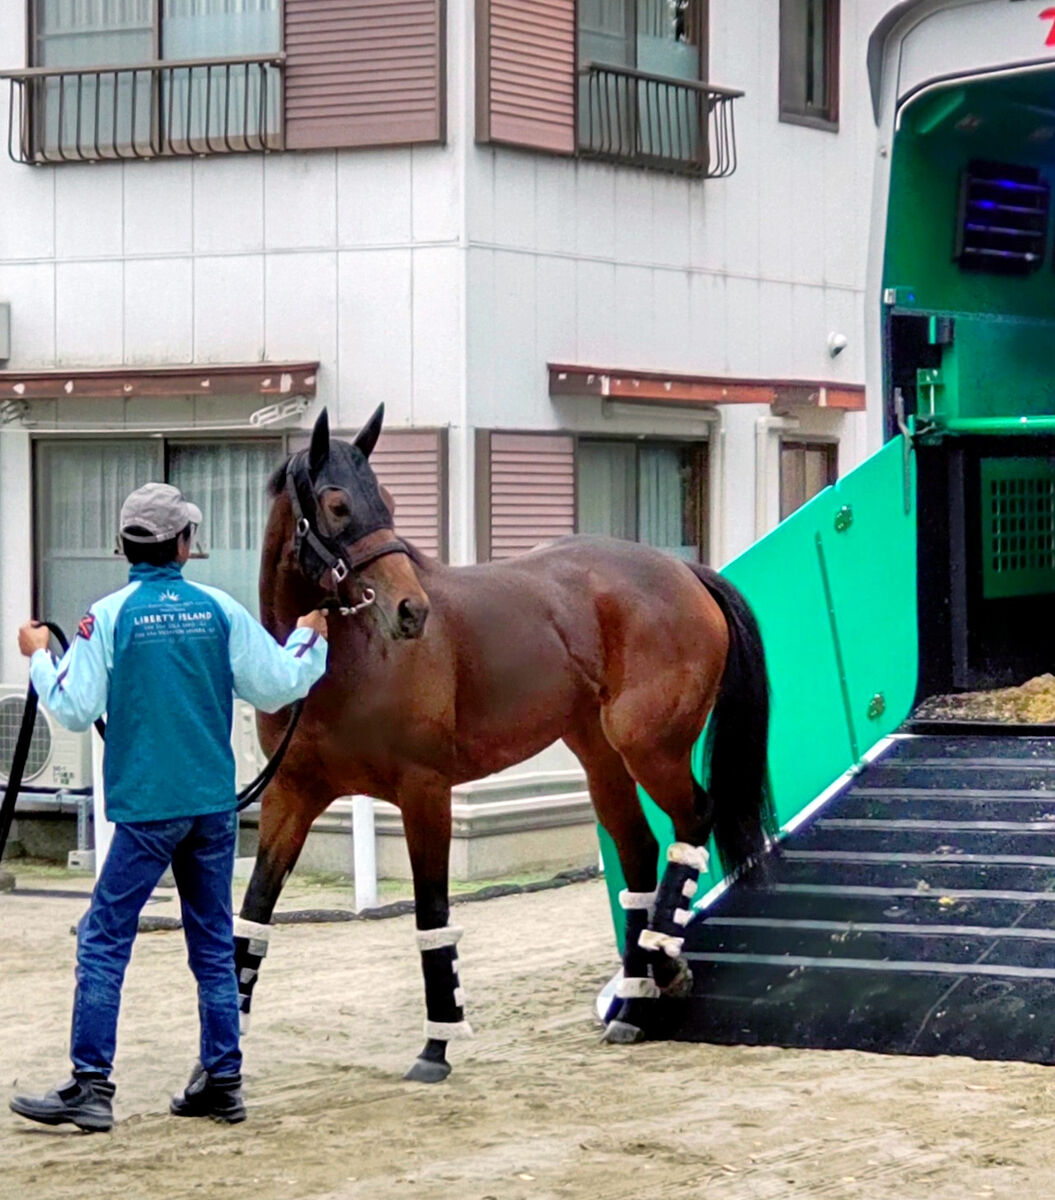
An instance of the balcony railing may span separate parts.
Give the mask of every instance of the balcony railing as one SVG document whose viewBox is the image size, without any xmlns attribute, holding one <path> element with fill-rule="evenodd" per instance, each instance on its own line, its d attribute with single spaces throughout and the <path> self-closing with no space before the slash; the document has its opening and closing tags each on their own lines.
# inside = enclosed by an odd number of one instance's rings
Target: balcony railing
<svg viewBox="0 0 1055 1200">
<path fill-rule="evenodd" d="M 651 74 L 629 68 L 591 63 L 582 66 L 579 111 L 581 156 L 709 178 L 727 177 L 735 171 L 737 163 L 733 102 L 744 93 L 699 82 Z"/>
<path fill-rule="evenodd" d="M 11 82 L 8 147 L 14 161 L 32 164 L 83 162 L 268 151 L 282 148 L 282 56 L 250 57 L 158 62 L 119 67 L 34 68 L 0 75 Z"/>
</svg>

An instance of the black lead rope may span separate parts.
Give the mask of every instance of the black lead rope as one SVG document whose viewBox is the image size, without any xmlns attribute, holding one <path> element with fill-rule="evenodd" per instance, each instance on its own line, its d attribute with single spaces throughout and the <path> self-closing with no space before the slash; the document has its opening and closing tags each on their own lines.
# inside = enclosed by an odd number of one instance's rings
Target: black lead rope
<svg viewBox="0 0 1055 1200">
<path fill-rule="evenodd" d="M 21 723 L 2 801 L 0 805 L 0 860 L 2 860 L 11 827 L 31 746 L 39 703 L 38 695 L 31 681 L 27 690 Z M 298 700 L 292 707 L 289 723 L 279 746 L 258 777 L 236 795 L 236 811 L 240 812 L 258 800 L 277 772 L 295 732 L 304 706 L 304 700 Z M 59 643 L 64 654 L 69 650 L 69 643 L 62 629 L 52 622 L 40 622 L 41 626 L 47 628 Z M 100 717 L 93 724 L 105 741 L 106 725 Z"/>
<path fill-rule="evenodd" d="M 293 704 L 288 725 L 281 741 L 274 754 L 269 760 L 258 777 L 237 794 L 237 802 L 236 811 L 240 812 L 259 799 L 262 794 L 277 772 L 294 735 L 305 704 L 304 699 L 300 699 Z"/>
<path fill-rule="evenodd" d="M 28 686 L 21 723 L 0 809 L 0 861 L 2 859 L 10 831 L 26 765 L 29 756 L 39 702 L 38 695 L 31 681 Z M 64 653 L 69 649 L 69 643 L 62 629 L 52 622 L 41 622 L 41 627 L 46 627 L 59 643 Z M 105 722 L 100 718 L 94 723 L 101 737 L 105 738 Z"/>
</svg>

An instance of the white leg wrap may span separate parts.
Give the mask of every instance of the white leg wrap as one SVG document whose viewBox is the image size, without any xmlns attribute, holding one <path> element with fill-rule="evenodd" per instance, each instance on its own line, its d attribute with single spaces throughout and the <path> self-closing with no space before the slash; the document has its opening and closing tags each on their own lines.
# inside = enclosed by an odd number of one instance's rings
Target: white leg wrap
<svg viewBox="0 0 1055 1200">
<path fill-rule="evenodd" d="M 623 910 L 649 910 L 654 906 L 656 898 L 656 892 L 641 893 L 624 890 L 619 893 L 619 903 Z"/>
<path fill-rule="evenodd" d="M 432 1021 L 426 1018 L 424 1025 L 424 1034 L 427 1039 L 446 1041 L 472 1038 L 474 1035 L 471 1027 L 467 1021 L 449 1023 Z"/>
<path fill-rule="evenodd" d="M 236 916 L 233 925 L 233 937 L 243 937 L 249 940 L 249 953 L 261 958 L 266 956 L 268 949 L 272 926 L 246 920 Z"/>
<path fill-rule="evenodd" d="M 615 996 L 621 999 L 654 999 L 659 997 L 661 993 L 658 984 L 651 978 L 632 977 L 620 979 L 616 985 Z"/>
<path fill-rule="evenodd" d="M 674 842 L 668 848 L 667 856 L 668 862 L 693 867 L 702 873 L 706 871 L 709 863 L 709 856 L 706 848 L 692 846 L 686 843 Z"/>
<path fill-rule="evenodd" d="M 639 937 L 639 946 L 643 949 L 653 951 L 661 951 L 673 958 L 677 958 L 681 953 L 684 943 L 684 938 L 674 936 L 657 931 L 647 929 L 642 931 Z"/>
<path fill-rule="evenodd" d="M 698 880 L 687 879 L 683 885 L 682 892 L 683 897 L 691 901 L 694 897 L 698 888 Z"/>
<path fill-rule="evenodd" d="M 693 919 L 695 914 L 691 910 L 678 908 L 673 914 L 672 918 L 675 924 L 683 927 L 688 925 Z"/>
<path fill-rule="evenodd" d="M 461 927 L 446 926 L 437 929 L 416 931 L 418 949 L 422 952 L 457 945 L 464 932 Z"/>
</svg>

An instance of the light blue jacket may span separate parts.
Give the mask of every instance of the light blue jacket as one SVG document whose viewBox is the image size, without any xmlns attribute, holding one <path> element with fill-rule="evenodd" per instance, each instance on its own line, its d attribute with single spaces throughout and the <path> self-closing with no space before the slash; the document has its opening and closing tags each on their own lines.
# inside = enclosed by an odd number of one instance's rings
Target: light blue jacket
<svg viewBox="0 0 1055 1200">
<path fill-rule="evenodd" d="M 114 822 L 150 821 L 220 812 L 235 807 L 235 768 L 230 739 L 234 695 L 265 711 L 275 711 L 306 695 L 326 669 L 326 640 L 309 629 L 296 629 L 282 648 L 238 602 L 218 589 L 185 580 L 177 563 L 160 568 L 144 564 L 132 566 L 129 585 L 95 603 L 81 622 L 69 651 L 57 665 L 45 650 L 33 653 L 30 676 L 43 705 L 66 729 L 85 731 L 104 712 L 108 714 L 104 766 L 107 817 Z"/>
</svg>

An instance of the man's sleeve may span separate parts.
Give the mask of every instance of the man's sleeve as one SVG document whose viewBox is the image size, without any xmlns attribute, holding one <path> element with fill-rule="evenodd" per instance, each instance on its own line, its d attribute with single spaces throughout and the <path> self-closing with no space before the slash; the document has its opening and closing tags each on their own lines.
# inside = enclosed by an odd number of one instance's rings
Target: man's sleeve
<svg viewBox="0 0 1055 1200">
<path fill-rule="evenodd" d="M 70 648 L 57 665 L 49 651 L 38 650 L 31 656 L 30 677 L 42 704 L 65 728 L 77 732 L 85 731 L 106 711 L 109 687 L 109 670 L 105 645 L 107 634 L 106 624 L 91 609 L 80 623 L 77 634 Z"/>
<path fill-rule="evenodd" d="M 235 694 L 262 711 L 274 712 L 307 695 L 312 685 L 323 675 L 326 666 L 327 640 L 308 628 L 294 630 L 283 647 L 240 605 L 232 601 L 226 609 L 230 624 L 229 644 Z"/>
</svg>

